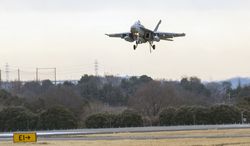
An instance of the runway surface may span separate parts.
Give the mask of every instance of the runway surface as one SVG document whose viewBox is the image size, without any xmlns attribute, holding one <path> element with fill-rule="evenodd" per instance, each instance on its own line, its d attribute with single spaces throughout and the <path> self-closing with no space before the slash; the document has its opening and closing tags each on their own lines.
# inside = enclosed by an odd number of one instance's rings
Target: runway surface
<svg viewBox="0 0 250 146">
<path fill-rule="evenodd" d="M 167 126 L 145 127 L 123 128 L 113 128 L 91 129 L 84 129 L 62 130 L 58 130 L 40 131 L 36 131 L 39 140 L 106 140 L 127 139 L 168 139 L 187 138 L 204 138 L 204 137 L 203 135 L 166 135 L 156 136 L 152 135 L 136 136 L 131 137 L 127 136 L 126 137 L 120 136 L 100 136 L 90 137 L 86 135 L 101 134 L 123 133 L 140 133 L 149 132 L 178 131 L 204 130 L 216 130 L 237 129 L 250 129 L 250 124 L 233 124 L 231 125 L 203 125 L 181 126 Z M 219 138 L 234 137 L 250 137 L 250 133 L 243 134 L 239 135 L 233 135 L 235 134 L 230 135 L 230 132 L 229 134 L 219 135 L 207 135 L 205 138 L 214 138 L 215 136 Z M 0 133 L 0 141 L 7 141 L 12 140 L 13 132 L 3 132 L 5 133 Z"/>
</svg>

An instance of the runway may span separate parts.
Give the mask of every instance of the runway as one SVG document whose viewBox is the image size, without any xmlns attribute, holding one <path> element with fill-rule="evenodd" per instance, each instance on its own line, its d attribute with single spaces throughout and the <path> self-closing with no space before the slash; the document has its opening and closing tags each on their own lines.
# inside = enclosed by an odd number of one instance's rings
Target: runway
<svg viewBox="0 0 250 146">
<path fill-rule="evenodd" d="M 70 140 L 107 140 L 130 139 L 167 139 L 190 138 L 214 138 L 215 136 L 215 135 L 189 135 L 165 135 L 157 136 L 151 135 L 135 136 L 129 137 L 131 136 L 98 136 L 92 137 L 87 135 L 102 134 L 125 133 L 134 133 L 157 132 L 169 132 L 184 131 L 207 130 L 215 130 L 238 129 L 250 129 L 250 124 L 233 124 L 231 125 L 203 125 L 181 126 L 166 126 L 144 127 L 122 128 L 113 128 L 91 129 L 82 129 L 62 130 L 58 130 L 40 131 L 36 131 L 38 138 L 38 140 Z M 13 132 L 3 132 L 5 133 L 0 133 L 0 141 L 10 141 L 12 140 Z M 239 135 L 231 134 L 231 136 L 229 132 L 229 134 L 216 135 L 217 138 L 234 137 L 250 137 L 250 133 L 243 134 Z"/>
</svg>

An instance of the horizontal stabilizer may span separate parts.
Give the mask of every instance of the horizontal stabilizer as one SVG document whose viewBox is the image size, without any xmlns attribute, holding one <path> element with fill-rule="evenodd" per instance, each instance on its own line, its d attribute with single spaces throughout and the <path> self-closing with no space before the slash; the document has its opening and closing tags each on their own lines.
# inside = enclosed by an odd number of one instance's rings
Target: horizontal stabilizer
<svg viewBox="0 0 250 146">
<path fill-rule="evenodd" d="M 162 40 L 170 41 L 174 41 L 174 40 L 167 38 L 162 38 Z"/>
</svg>

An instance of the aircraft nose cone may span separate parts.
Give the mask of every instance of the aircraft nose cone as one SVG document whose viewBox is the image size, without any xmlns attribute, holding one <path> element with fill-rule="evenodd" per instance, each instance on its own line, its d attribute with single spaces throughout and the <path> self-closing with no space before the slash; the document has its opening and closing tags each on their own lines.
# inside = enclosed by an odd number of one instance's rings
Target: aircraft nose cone
<svg viewBox="0 0 250 146">
<path fill-rule="evenodd" d="M 136 27 L 132 26 L 131 28 L 131 32 L 134 33 L 138 32 L 137 31 Z"/>
</svg>

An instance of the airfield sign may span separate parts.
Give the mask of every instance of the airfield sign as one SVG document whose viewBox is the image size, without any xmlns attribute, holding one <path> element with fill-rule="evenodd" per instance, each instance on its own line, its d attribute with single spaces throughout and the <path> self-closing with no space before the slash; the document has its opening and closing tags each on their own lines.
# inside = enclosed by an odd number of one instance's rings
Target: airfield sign
<svg viewBox="0 0 250 146">
<path fill-rule="evenodd" d="M 37 141 L 37 137 L 36 133 L 14 133 L 13 136 L 13 141 L 14 143 L 25 142 L 36 142 Z"/>
</svg>

